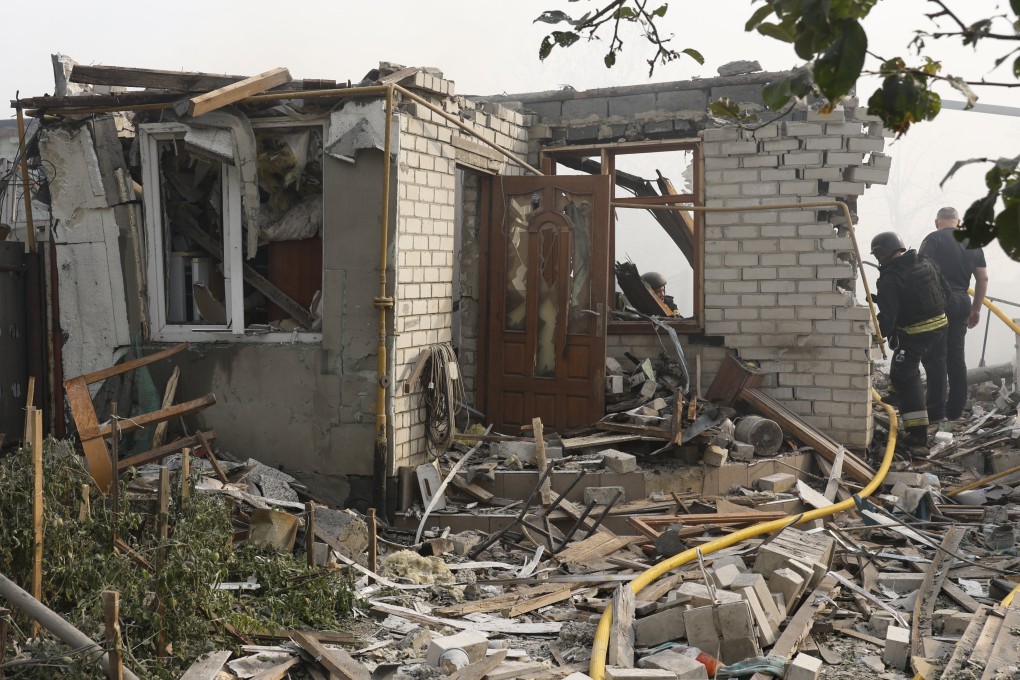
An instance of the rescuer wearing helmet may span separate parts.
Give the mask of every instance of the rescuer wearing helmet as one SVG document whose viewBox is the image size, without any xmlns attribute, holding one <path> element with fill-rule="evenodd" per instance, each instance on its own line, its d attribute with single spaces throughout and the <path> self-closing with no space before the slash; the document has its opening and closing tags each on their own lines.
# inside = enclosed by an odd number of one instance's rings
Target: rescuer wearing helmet
<svg viewBox="0 0 1020 680">
<path fill-rule="evenodd" d="M 676 315 L 678 309 L 673 297 L 666 295 L 666 280 L 664 276 L 657 272 L 647 272 L 641 275 L 641 279 L 648 285 L 659 299 Z"/>
<path fill-rule="evenodd" d="M 881 273 L 876 285 L 877 294 L 874 298 L 880 310 L 878 317 L 880 329 L 894 350 L 890 370 L 891 387 L 899 397 L 901 414 L 907 434 L 905 444 L 907 449 L 913 451 L 927 447 L 928 416 L 919 371 L 919 363 L 940 346 L 948 323 L 945 311 L 948 287 L 938 270 L 932 263 L 918 256 L 915 250 L 906 248 L 898 234 L 884 231 L 871 241 L 871 252 L 879 262 Z"/>
</svg>

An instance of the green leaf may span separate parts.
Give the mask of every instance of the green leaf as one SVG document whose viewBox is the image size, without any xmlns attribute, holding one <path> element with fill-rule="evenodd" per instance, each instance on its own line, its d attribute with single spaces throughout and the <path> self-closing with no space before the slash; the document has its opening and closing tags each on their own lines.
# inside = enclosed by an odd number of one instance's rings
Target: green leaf
<svg viewBox="0 0 1020 680">
<path fill-rule="evenodd" d="M 791 96 L 791 76 L 784 76 L 775 81 L 767 83 L 762 89 L 762 94 L 764 102 L 768 108 L 775 111 L 783 108 L 787 103 Z"/>
<path fill-rule="evenodd" d="M 572 22 L 571 17 L 562 11 L 546 11 L 532 22 L 535 23 L 542 22 L 544 23 L 555 24 L 563 22 Z"/>
<path fill-rule="evenodd" d="M 965 160 L 956 161 L 946 175 L 939 184 L 940 189 L 946 183 L 959 170 L 964 167 L 971 164 L 978 163 L 989 162 L 989 158 L 973 158 Z"/>
<path fill-rule="evenodd" d="M 1016 57 L 1018 58 L 1014 61 L 1013 68 L 1013 73 L 1015 77 L 1020 78 L 1020 57 Z"/>
<path fill-rule="evenodd" d="M 610 51 L 604 56 L 604 61 L 606 68 L 610 68 L 614 66 L 616 62 L 616 54 L 614 51 Z"/>
<path fill-rule="evenodd" d="M 757 31 L 764 36 L 773 38 L 784 42 L 793 43 L 796 37 L 790 29 L 776 24 L 768 23 L 763 23 L 757 26 Z"/>
<path fill-rule="evenodd" d="M 757 9 L 745 25 L 745 31 L 749 32 L 753 30 L 768 16 L 773 12 L 773 7 L 766 3 L 765 5 Z"/>
<path fill-rule="evenodd" d="M 995 219 L 995 229 L 998 240 L 1005 253 L 1015 260 L 1020 258 L 1020 204 L 1014 203 L 1005 208 Z"/>
<path fill-rule="evenodd" d="M 551 34 L 557 45 L 568 47 L 578 41 L 580 37 L 577 33 L 570 31 L 555 31 Z"/>
<path fill-rule="evenodd" d="M 668 4 L 664 4 L 651 12 L 652 15 L 660 17 L 664 17 L 666 13 L 668 8 Z"/>
<path fill-rule="evenodd" d="M 1010 0 L 1010 3 L 1013 10 L 1019 17 L 1020 15 L 1020 0 Z"/>
<path fill-rule="evenodd" d="M 540 60 L 544 60 L 548 57 L 552 50 L 555 45 L 550 38 L 550 36 L 544 37 L 540 46 L 539 55 Z"/>
<path fill-rule="evenodd" d="M 621 7 L 613 14 L 614 18 L 627 19 L 632 19 L 637 16 L 637 15 L 632 8 L 625 6 Z"/>
<path fill-rule="evenodd" d="M 859 21 L 847 19 L 840 22 L 839 36 L 814 63 L 814 80 L 824 95 L 830 100 L 835 100 L 847 94 L 855 85 L 863 67 L 867 51 L 867 36 Z"/>
<path fill-rule="evenodd" d="M 688 55 L 698 63 L 704 66 L 705 60 L 702 54 L 698 51 L 692 48 L 686 48 L 682 50 L 681 49 L 681 53 Z"/>
<path fill-rule="evenodd" d="M 991 192 L 985 197 L 974 202 L 965 212 L 961 228 L 963 232 L 962 237 L 969 239 L 972 247 L 982 247 L 988 244 L 995 236 L 995 207 L 998 196 L 997 192 Z"/>
<path fill-rule="evenodd" d="M 722 97 L 713 102 L 709 106 L 709 112 L 713 115 L 723 118 L 739 119 L 740 115 L 740 108 L 738 103 L 730 98 Z"/>
</svg>

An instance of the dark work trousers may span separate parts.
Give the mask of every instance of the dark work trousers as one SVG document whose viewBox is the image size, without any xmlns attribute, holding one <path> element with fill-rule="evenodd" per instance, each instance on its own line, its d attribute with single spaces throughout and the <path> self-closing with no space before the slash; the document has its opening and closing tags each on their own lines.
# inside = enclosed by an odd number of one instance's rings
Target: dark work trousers
<svg viewBox="0 0 1020 680">
<path fill-rule="evenodd" d="M 938 347 L 929 352 L 922 360 L 927 379 L 927 411 L 929 420 L 934 422 L 945 418 L 955 420 L 961 417 L 967 398 L 967 370 L 965 358 L 965 341 L 968 328 L 967 324 L 971 307 L 971 298 L 965 293 L 954 293 L 947 302 L 946 309 L 948 326 Z"/>
<path fill-rule="evenodd" d="M 927 445 L 927 437 L 928 415 L 925 404 L 925 396 L 920 376 L 919 364 L 945 343 L 946 327 L 917 334 L 908 334 L 902 331 L 898 333 L 898 345 L 892 357 L 890 371 L 890 383 L 898 396 L 901 416 L 907 435 L 906 445 Z"/>
</svg>

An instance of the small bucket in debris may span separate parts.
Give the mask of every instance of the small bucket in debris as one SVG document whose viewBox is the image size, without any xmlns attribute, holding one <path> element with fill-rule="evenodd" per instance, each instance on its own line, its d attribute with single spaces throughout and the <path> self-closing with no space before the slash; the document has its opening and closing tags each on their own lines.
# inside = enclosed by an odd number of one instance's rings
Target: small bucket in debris
<svg viewBox="0 0 1020 680">
<path fill-rule="evenodd" d="M 776 422 L 759 416 L 751 415 L 737 420 L 734 437 L 737 441 L 749 443 L 755 447 L 755 454 L 761 456 L 769 456 L 776 455 L 783 441 L 783 435 L 782 430 Z"/>
<path fill-rule="evenodd" d="M 292 551 L 295 544 L 299 520 L 288 513 L 267 509 L 255 509 L 251 516 L 249 532 L 249 542 L 267 544 L 281 551 Z"/>
</svg>

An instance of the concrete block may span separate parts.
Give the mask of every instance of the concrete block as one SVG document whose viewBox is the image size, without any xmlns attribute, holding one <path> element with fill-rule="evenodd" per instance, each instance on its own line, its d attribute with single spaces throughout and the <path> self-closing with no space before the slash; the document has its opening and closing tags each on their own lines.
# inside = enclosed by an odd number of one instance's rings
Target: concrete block
<svg viewBox="0 0 1020 680">
<path fill-rule="evenodd" d="M 720 652 L 719 657 L 726 664 L 733 664 L 738 663 L 747 659 L 756 657 L 762 654 L 759 644 L 755 637 L 743 637 L 734 639 L 722 640 L 720 647 Z"/>
<path fill-rule="evenodd" d="M 605 379 L 605 392 L 608 394 L 622 394 L 624 391 L 624 377 L 621 375 L 607 375 Z"/>
<path fill-rule="evenodd" d="M 623 370 L 622 365 L 615 358 L 606 356 L 605 362 L 607 374 L 616 375 L 623 375 Z"/>
<path fill-rule="evenodd" d="M 885 641 L 885 647 L 883 655 L 883 660 L 885 664 L 900 670 L 905 670 L 909 661 L 910 653 L 910 630 L 897 626 L 890 626 L 887 631 Z"/>
<path fill-rule="evenodd" d="M 749 569 L 743 559 L 737 555 L 722 555 L 712 559 L 711 564 L 712 568 L 718 568 L 730 564 L 736 567 L 741 574 L 749 573 Z"/>
<path fill-rule="evenodd" d="M 651 399 L 655 394 L 659 386 L 657 382 L 652 380 L 645 380 L 641 387 L 640 394 L 641 397 Z"/>
<path fill-rule="evenodd" d="M 753 587 L 748 586 L 731 590 L 739 595 L 746 601 L 750 608 L 759 644 L 763 647 L 771 646 L 776 641 L 777 627 L 766 613 Z M 767 601 L 771 604 L 771 596 Z"/>
<path fill-rule="evenodd" d="M 562 119 L 569 120 L 585 119 L 594 116 L 601 118 L 608 117 L 608 99 L 604 98 L 585 98 L 581 99 L 567 100 L 562 103 Z"/>
<path fill-rule="evenodd" d="M 923 583 L 924 574 L 918 573 L 887 573 L 879 573 L 876 582 L 878 586 L 887 588 L 900 595 L 905 595 L 919 589 Z"/>
<path fill-rule="evenodd" d="M 587 504 L 593 500 L 599 505 L 606 505 L 612 501 L 617 492 L 620 494 L 615 503 L 620 503 L 625 502 L 625 491 L 623 486 L 606 486 L 604 487 L 587 487 L 584 491 L 584 503 Z"/>
<path fill-rule="evenodd" d="M 728 455 L 728 451 L 724 448 L 713 444 L 706 447 L 703 457 L 703 461 L 709 466 L 720 467 L 726 462 Z"/>
<path fill-rule="evenodd" d="M 677 680 L 708 680 L 707 668 L 695 659 L 683 654 L 671 650 L 667 650 L 643 658 L 637 663 L 640 668 L 660 669 L 675 673 Z"/>
<path fill-rule="evenodd" d="M 689 645 L 712 654 L 716 648 L 720 650 L 718 657 L 727 665 L 761 653 L 754 630 L 754 622 L 750 607 L 746 601 L 740 600 L 740 602 L 695 608 L 685 612 L 685 623 Z"/>
<path fill-rule="evenodd" d="M 587 674 L 579 672 L 574 672 L 564 677 L 563 680 L 593 680 Z"/>
<path fill-rule="evenodd" d="M 848 169 L 843 179 L 850 182 L 860 182 L 884 184 L 888 182 L 890 170 L 865 166 L 856 166 Z"/>
<path fill-rule="evenodd" d="M 677 597 L 686 596 L 690 598 L 690 604 L 696 608 L 703 608 L 712 604 L 713 600 L 707 587 L 701 583 L 691 582 L 686 582 L 674 591 Z M 741 602 L 742 598 L 737 594 L 724 590 L 715 589 L 716 601 L 727 604 L 732 603 Z M 685 619 L 685 625 L 690 623 Z"/>
<path fill-rule="evenodd" d="M 713 565 L 710 573 L 715 583 L 716 587 L 729 589 L 735 580 L 742 575 L 738 568 L 734 565 L 730 564 L 725 564 L 720 566 Z"/>
<path fill-rule="evenodd" d="M 877 611 L 868 619 L 866 627 L 869 633 L 874 636 L 884 640 L 886 637 L 889 627 L 895 624 L 895 621 L 889 613 L 882 611 Z"/>
<path fill-rule="evenodd" d="M 606 680 L 676 680 L 677 676 L 674 672 L 660 669 L 642 668 L 625 668 L 607 667 L 605 670 L 605 676 Z"/>
<path fill-rule="evenodd" d="M 603 452 L 602 461 L 604 467 L 616 473 L 627 473 L 636 471 L 638 467 L 636 456 L 616 450 L 610 449 Z"/>
<path fill-rule="evenodd" d="M 771 592 L 763 575 L 755 573 L 745 573 L 734 579 L 729 589 L 740 594 L 741 589 L 749 589 L 753 591 L 773 628 L 778 628 L 785 616 L 785 610 L 780 610 L 775 604 Z"/>
<path fill-rule="evenodd" d="M 757 488 L 764 491 L 772 491 L 777 493 L 781 493 L 789 490 L 796 486 L 797 477 L 788 473 L 776 473 L 757 479 L 756 484 Z"/>
<path fill-rule="evenodd" d="M 470 663 L 481 660 L 485 657 L 488 646 L 487 636 L 481 631 L 463 631 L 454 635 L 437 637 L 430 640 L 426 655 L 426 664 L 435 667 L 439 667 L 441 658 L 443 654 L 452 650 L 460 649 L 465 652 Z"/>
<path fill-rule="evenodd" d="M 654 647 L 666 642 L 686 637 L 686 630 L 683 617 L 686 607 L 682 605 L 680 606 L 672 607 L 645 617 L 636 619 L 634 627 L 635 633 L 635 646 L 648 648 Z"/>
<path fill-rule="evenodd" d="M 793 660 L 787 670 L 784 680 L 817 680 L 822 666 L 822 660 L 800 652 Z"/>
<path fill-rule="evenodd" d="M 502 441 L 490 443 L 490 453 L 501 458 L 509 458 L 515 455 L 522 463 L 535 463 L 537 459 L 536 447 L 534 442 L 520 441 Z M 563 457 L 562 448 L 556 447 L 546 446 L 546 455 L 547 459 L 558 459 Z"/>
<path fill-rule="evenodd" d="M 789 568 L 782 568 L 772 571 L 768 578 L 768 587 L 770 592 L 777 593 L 783 596 L 786 608 L 785 613 L 789 613 L 800 596 L 805 590 L 807 583 L 805 578 L 794 570 Z"/>
<path fill-rule="evenodd" d="M 753 460 L 755 449 L 754 445 L 743 442 L 733 442 L 729 454 L 729 458 L 732 460 L 745 462 Z"/>
<path fill-rule="evenodd" d="M 948 637 L 962 637 L 973 618 L 973 614 L 969 612 L 952 609 L 942 609 L 934 611 L 932 622 L 934 634 Z"/>
</svg>

